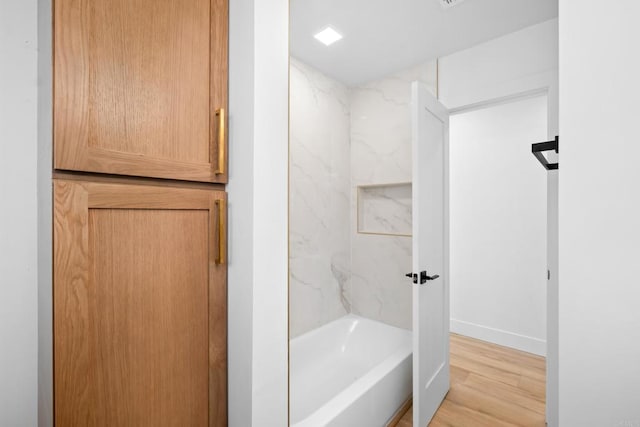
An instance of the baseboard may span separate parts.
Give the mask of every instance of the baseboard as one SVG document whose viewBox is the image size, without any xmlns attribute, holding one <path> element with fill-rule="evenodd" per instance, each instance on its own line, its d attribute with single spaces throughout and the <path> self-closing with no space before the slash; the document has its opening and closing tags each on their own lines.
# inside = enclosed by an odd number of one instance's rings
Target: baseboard
<svg viewBox="0 0 640 427">
<path fill-rule="evenodd" d="M 522 335 L 502 330 L 455 319 L 450 319 L 450 330 L 454 333 L 489 342 L 499 345 L 512 348 L 541 356 L 546 356 L 546 341 L 540 339 Z"/>
<path fill-rule="evenodd" d="M 393 427 L 397 426 L 400 421 L 408 410 L 412 408 L 412 394 L 401 406 L 392 417 L 386 425 L 386 427 Z"/>
</svg>

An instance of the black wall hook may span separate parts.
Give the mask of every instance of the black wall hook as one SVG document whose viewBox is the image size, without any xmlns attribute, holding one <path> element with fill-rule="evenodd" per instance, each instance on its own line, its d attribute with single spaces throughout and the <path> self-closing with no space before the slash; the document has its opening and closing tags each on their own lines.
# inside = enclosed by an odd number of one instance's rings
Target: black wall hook
<svg viewBox="0 0 640 427">
<path fill-rule="evenodd" d="M 559 151 L 559 136 L 555 136 L 555 140 L 546 142 L 536 143 L 532 144 L 532 154 L 536 157 L 546 170 L 557 170 L 559 167 L 559 163 L 554 163 L 550 164 L 544 156 L 542 152 L 554 150 L 557 154 Z"/>
</svg>

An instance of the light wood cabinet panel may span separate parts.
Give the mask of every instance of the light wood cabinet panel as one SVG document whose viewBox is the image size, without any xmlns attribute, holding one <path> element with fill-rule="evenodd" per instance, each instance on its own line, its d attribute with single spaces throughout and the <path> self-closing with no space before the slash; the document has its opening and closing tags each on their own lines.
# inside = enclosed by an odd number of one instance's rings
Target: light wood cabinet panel
<svg viewBox="0 0 640 427">
<path fill-rule="evenodd" d="M 55 0 L 54 11 L 54 164 L 55 169 L 221 183 L 227 182 L 226 116 L 217 112 L 227 107 L 228 53 L 228 0 Z"/>
<path fill-rule="evenodd" d="M 54 382 L 56 426 L 223 426 L 227 424 L 226 331 L 226 267 L 224 263 L 226 211 L 225 193 L 221 191 L 54 180 Z"/>
</svg>

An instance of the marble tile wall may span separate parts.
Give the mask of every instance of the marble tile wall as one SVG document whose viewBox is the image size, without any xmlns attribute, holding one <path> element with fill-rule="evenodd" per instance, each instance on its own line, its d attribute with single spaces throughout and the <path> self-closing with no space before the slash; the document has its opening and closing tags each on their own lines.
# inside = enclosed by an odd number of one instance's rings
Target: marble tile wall
<svg viewBox="0 0 640 427">
<path fill-rule="evenodd" d="M 350 312 L 350 222 L 350 117 L 348 88 L 292 57 L 290 73 L 291 96 L 290 107 L 290 338 L 294 337 L 329 322 Z"/>
<path fill-rule="evenodd" d="M 359 233 L 370 233 L 400 235 L 412 235 L 412 188 L 411 183 L 402 183 L 401 184 L 362 186 L 357 186 L 357 225 Z"/>
<path fill-rule="evenodd" d="M 291 61 L 290 179 L 290 338 L 296 337 L 350 312 L 407 329 L 411 329 L 411 284 L 403 275 L 411 270 L 411 237 L 358 233 L 358 186 L 411 182 L 411 124 L 410 120 L 411 82 L 421 80 L 435 92 L 436 63 L 425 64 L 358 87 L 348 88 L 292 57 Z M 407 185 L 403 188 L 370 189 L 366 215 L 371 226 L 405 234 L 410 227 L 410 206 L 407 202 Z"/>
<path fill-rule="evenodd" d="M 412 237 L 366 234 L 357 231 L 357 186 L 410 182 L 412 178 L 411 157 L 411 83 L 416 80 L 423 81 L 434 93 L 436 84 L 436 63 L 432 62 L 409 69 L 370 83 L 351 89 L 351 277 L 351 292 L 352 312 L 370 318 L 410 330 L 412 317 L 411 298 L 411 283 L 404 275 L 411 270 Z M 372 216 L 385 217 L 379 205 L 379 211 Z"/>
</svg>

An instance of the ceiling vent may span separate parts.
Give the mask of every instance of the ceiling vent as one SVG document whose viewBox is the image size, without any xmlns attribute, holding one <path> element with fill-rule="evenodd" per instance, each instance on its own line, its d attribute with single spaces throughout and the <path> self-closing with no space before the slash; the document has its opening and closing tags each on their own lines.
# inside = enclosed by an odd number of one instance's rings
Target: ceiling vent
<svg viewBox="0 0 640 427">
<path fill-rule="evenodd" d="M 444 9 L 447 9 L 459 4 L 463 2 L 465 0 L 438 0 L 438 1 Z"/>
</svg>

